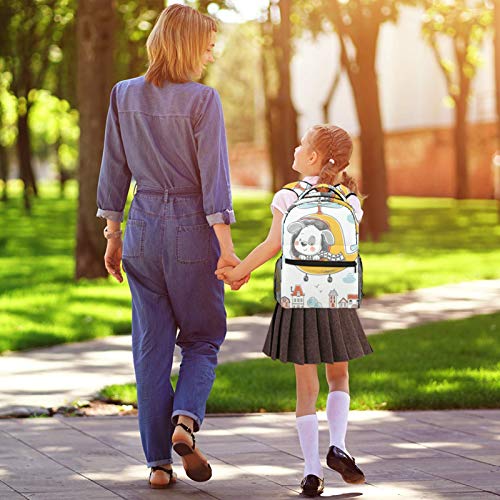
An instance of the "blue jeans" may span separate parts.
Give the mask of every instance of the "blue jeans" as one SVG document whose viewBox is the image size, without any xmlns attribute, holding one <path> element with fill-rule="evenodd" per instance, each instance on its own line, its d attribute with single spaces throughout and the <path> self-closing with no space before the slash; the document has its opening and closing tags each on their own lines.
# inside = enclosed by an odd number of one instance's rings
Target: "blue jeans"
<svg viewBox="0 0 500 500">
<path fill-rule="evenodd" d="M 205 413 L 206 403 L 214 381 L 218 352 L 226 333 L 226 318 L 223 284 L 214 274 L 220 253 L 219 245 L 213 229 L 208 225 L 203 208 L 202 196 L 198 188 L 175 188 L 162 191 L 139 187 L 131 206 L 125 233 L 123 252 L 123 267 L 127 275 L 132 297 L 132 346 L 137 387 L 139 424 L 141 439 L 148 467 L 172 463 L 171 437 L 178 415 L 184 415 L 193 418 L 195 432 L 201 426 Z M 180 346 L 182 357 L 178 381 L 174 392 L 170 380 L 175 343 Z"/>
</svg>

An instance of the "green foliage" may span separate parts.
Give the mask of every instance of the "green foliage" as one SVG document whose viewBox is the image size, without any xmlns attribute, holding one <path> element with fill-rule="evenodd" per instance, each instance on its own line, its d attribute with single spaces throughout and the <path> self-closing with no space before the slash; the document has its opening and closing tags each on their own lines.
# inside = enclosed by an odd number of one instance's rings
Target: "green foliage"
<svg viewBox="0 0 500 500">
<path fill-rule="evenodd" d="M 75 5 L 74 0 L 0 0 L 0 9 L 2 18 L 6 20 L 5 28 L 0 39 L 0 54 L 12 74 L 12 90 L 18 97 L 25 96 L 32 88 L 43 88 L 46 84 L 46 78 L 49 71 L 63 60 L 63 49 L 60 44 L 65 28 L 73 22 Z"/>
<path fill-rule="evenodd" d="M 116 41 L 116 48 L 115 69 L 116 75 L 115 80 L 120 80 L 135 77 L 145 73 L 147 66 L 147 61 L 146 40 L 158 16 L 165 5 L 165 0 L 149 0 L 143 1 L 130 0 L 117 3 L 118 17 L 118 28 L 115 33 Z"/>
<path fill-rule="evenodd" d="M 233 7 L 230 0 L 187 0 L 187 4 L 203 13 L 212 15 L 216 14 L 219 9 L 232 9 Z"/>
<path fill-rule="evenodd" d="M 30 109 L 34 101 L 41 100 L 48 104 L 47 95 L 38 95 L 39 89 L 47 89 L 61 96 L 67 96 L 74 101 L 74 73 L 76 65 L 74 38 L 68 37 L 68 33 L 73 30 L 76 0 L 0 0 L 0 16 L 5 21 L 0 38 L 0 69 L 7 77 L 3 78 L 0 87 L 0 139 L 5 146 L 11 146 L 17 135 L 22 134 L 20 140 L 23 150 L 19 157 L 20 173 L 25 183 L 25 195 L 24 202 L 26 209 L 30 207 L 29 196 L 32 191 L 36 192 L 36 177 L 32 171 L 31 156 L 34 148 L 30 145 L 31 139 L 35 140 L 35 150 L 41 158 L 49 155 L 50 143 L 36 139 L 46 138 L 48 132 L 55 129 L 53 120 L 49 123 L 41 122 L 37 119 L 56 118 L 53 107 L 50 111 L 39 109 L 35 117 L 31 116 Z M 62 147 L 61 154 L 68 168 L 75 163 L 75 143 L 65 136 L 57 140 Z M 31 130 L 24 127 L 15 128 L 8 117 L 4 116 L 4 111 L 14 109 L 18 123 L 26 124 L 25 120 L 18 122 L 22 117 L 27 117 Z M 2 177 L 7 177 L 9 169 L 6 153 L 2 151 Z M 75 126 L 70 126 L 66 135 L 74 135 Z M 17 99 L 16 108 L 11 107 L 12 95 Z M 61 126 L 66 127 L 64 120 L 59 119 Z M 61 109 L 60 118 L 66 116 Z M 59 170 L 63 162 L 58 161 Z M 4 190 L 3 197 L 7 196 Z"/>
<path fill-rule="evenodd" d="M 0 322 L 2 326 L 0 333 L 0 351 L 15 350 L 89 339 L 103 336 L 130 332 L 130 299 L 128 289 L 106 280 L 74 282 L 74 261 L 76 209 L 76 183 L 72 182 L 68 187 L 68 199 L 60 199 L 57 184 L 40 183 L 40 200 L 33 208 L 32 217 L 26 216 L 18 201 L 22 190 L 20 182 L 11 182 L 9 186 L 12 198 L 0 206 Z"/>
<path fill-rule="evenodd" d="M 375 353 L 350 362 L 350 378 L 351 408 L 359 410 L 410 410 L 468 408 L 500 408 L 500 313 L 461 320 L 437 322 L 404 330 L 399 330 L 368 337 Z M 293 365 L 267 359 L 221 364 L 217 369 L 217 377 L 207 405 L 207 412 L 216 413 L 226 412 L 295 411 L 295 381 Z M 137 403 L 135 384 L 107 386 L 100 391 L 101 397 L 119 402 L 133 404 Z M 325 409 L 328 390 L 322 366 L 318 369 L 321 387 L 317 408 Z"/>
<path fill-rule="evenodd" d="M 206 79 L 207 84 L 217 89 L 223 103 L 228 142 L 232 144 L 240 142 L 259 142 L 260 137 L 256 137 L 258 130 L 262 130 L 264 126 L 263 117 L 258 115 L 258 108 L 256 104 L 256 95 L 261 92 L 260 71 L 249 70 L 260 64 L 259 28 L 254 22 L 232 26 L 226 26 L 218 35 L 216 47 L 216 63 L 210 66 L 208 75 Z M 232 76 L 228 80 L 228 75 Z"/>
<path fill-rule="evenodd" d="M 20 207 L 21 186 L 17 181 L 9 184 L 11 199 L 0 207 L 0 352 L 81 340 L 103 336 L 130 332 L 130 294 L 126 284 L 121 285 L 110 279 L 74 282 L 74 261 L 77 183 L 69 183 L 67 197 L 61 200 L 56 183 L 40 185 L 41 195 L 29 218 Z M 492 200 L 419 199 L 398 197 L 390 200 L 392 230 L 378 243 L 366 242 L 361 245 L 365 276 L 365 293 L 371 296 L 443 284 L 477 279 L 500 278 L 500 226 L 496 224 L 496 203 Z M 237 254 L 243 258 L 266 237 L 271 221 L 270 194 L 259 192 L 236 192 L 233 197 L 237 223 L 231 227 Z M 226 306 L 229 317 L 273 311 L 274 303 L 272 288 L 274 264 L 272 260 L 254 272 L 248 285 L 236 292 L 226 291 Z"/>
<path fill-rule="evenodd" d="M 0 145 L 4 147 L 8 147 L 13 145 L 17 136 L 17 128 L 16 124 L 17 118 L 17 99 L 9 90 L 12 75 L 6 71 L 2 71 L 2 63 L 0 60 Z"/>
<path fill-rule="evenodd" d="M 134 77 L 144 74 L 147 68 L 148 59 L 147 58 L 146 41 L 153 26 L 166 4 L 166 0 L 123 0 L 117 3 L 118 15 L 118 28 L 116 32 L 116 55 L 115 62 L 116 80 L 120 80 Z M 215 13 L 220 8 L 231 8 L 228 2 L 221 0 L 191 0 L 186 3 L 204 13 Z"/>
<path fill-rule="evenodd" d="M 377 31 L 379 26 L 384 23 L 397 21 L 400 9 L 404 5 L 416 5 L 419 0 L 316 0 L 312 2 L 305 0 L 295 0 L 300 11 L 305 14 L 301 18 L 308 30 L 315 34 L 333 29 L 339 32 L 347 32 L 354 40 L 359 40 L 367 29 Z"/>
<path fill-rule="evenodd" d="M 454 2 L 450 2 L 443 0 L 435 0 L 431 2 L 426 2 L 428 6 L 423 19 L 422 30 L 425 39 L 431 47 L 447 81 L 449 95 L 455 102 L 463 93 L 468 94 L 468 85 L 464 84 L 464 80 L 469 81 L 473 79 L 482 63 L 481 46 L 487 31 L 493 23 L 493 11 L 491 3 L 487 0 L 476 0 L 472 2 L 464 0 L 458 0 Z M 443 56 L 440 49 L 439 38 L 445 36 L 453 47 L 454 60 Z"/>
<path fill-rule="evenodd" d="M 29 117 L 29 124 L 32 136 L 32 151 L 40 158 L 47 157 L 52 150 L 57 146 L 56 154 L 58 158 L 58 164 L 63 166 L 67 170 L 76 170 L 78 154 L 78 147 L 79 131 L 78 120 L 79 116 L 77 111 L 70 108 L 68 101 L 59 99 L 46 90 L 39 90 L 30 92 L 30 97 L 33 101 Z"/>
</svg>

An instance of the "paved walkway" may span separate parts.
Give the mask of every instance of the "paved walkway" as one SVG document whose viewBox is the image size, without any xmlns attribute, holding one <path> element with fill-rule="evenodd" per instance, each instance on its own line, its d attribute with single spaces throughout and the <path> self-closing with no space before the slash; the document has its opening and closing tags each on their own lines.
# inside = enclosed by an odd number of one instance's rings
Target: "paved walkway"
<svg viewBox="0 0 500 500">
<path fill-rule="evenodd" d="M 179 499 L 265 499 L 296 498 L 300 490 L 298 485 L 302 477 L 302 460 L 294 425 L 295 417 L 289 414 L 242 415 L 234 417 L 208 417 L 198 438 L 200 446 L 207 454 L 213 467 L 213 479 L 207 483 L 195 483 L 187 479 L 177 457 L 174 466 L 179 475 L 179 482 L 167 491 L 149 490 L 135 417 L 13 419 L 0 421 L 0 499 L 5 500 L 26 498 L 53 500 L 57 499 L 94 500 L 113 498 L 138 499 L 160 498 Z M 337 474 L 325 468 L 326 489 L 322 497 L 342 499 L 360 497 L 365 500 L 418 499 L 494 499 L 500 497 L 500 410 L 400 412 L 351 411 L 348 438 L 349 449 L 367 476 L 367 484 L 351 486 L 343 483 Z M 328 432 L 324 414 L 320 414 L 320 448 L 326 453 L 328 442 Z"/>
<path fill-rule="evenodd" d="M 76 399 L 87 399 L 105 385 L 126 383 L 134 380 L 129 336 L 115 336 L 93 341 L 63 345 L 0 356 L 0 377 L 2 388 L 0 395 L 0 412 L 19 406 L 47 407 L 64 405 Z M 380 298 L 365 300 L 359 312 L 363 325 L 369 334 L 393 329 L 410 327 L 422 323 L 447 319 L 456 319 L 500 310 L 500 280 L 484 280 L 417 290 L 409 293 L 386 295 Z M 221 350 L 220 362 L 235 361 L 263 356 L 261 350 L 269 322 L 269 315 L 229 319 L 228 337 Z M 177 353 L 174 367 L 178 367 L 180 357 Z"/>
</svg>

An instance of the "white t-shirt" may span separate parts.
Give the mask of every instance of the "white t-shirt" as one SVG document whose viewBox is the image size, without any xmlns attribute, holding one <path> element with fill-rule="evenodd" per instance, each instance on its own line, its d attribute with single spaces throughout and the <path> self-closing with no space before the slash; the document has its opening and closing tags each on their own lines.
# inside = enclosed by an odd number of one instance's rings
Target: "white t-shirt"
<svg viewBox="0 0 500 500">
<path fill-rule="evenodd" d="M 297 200 L 297 196 L 294 192 L 287 189 L 282 189 L 275 194 L 271 203 L 271 210 L 276 209 L 285 214 L 289 207 Z M 353 208 L 355 212 L 358 223 L 360 222 L 364 213 L 361 207 L 360 201 L 357 196 L 350 196 L 346 199 Z M 319 177 L 317 176 L 307 176 L 303 180 L 313 185 L 317 184 Z"/>
</svg>

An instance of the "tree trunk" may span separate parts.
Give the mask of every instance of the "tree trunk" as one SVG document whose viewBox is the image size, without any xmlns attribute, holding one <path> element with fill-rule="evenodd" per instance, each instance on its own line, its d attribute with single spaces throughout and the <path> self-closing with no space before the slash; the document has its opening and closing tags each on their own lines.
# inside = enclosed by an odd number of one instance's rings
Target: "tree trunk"
<svg viewBox="0 0 500 500">
<path fill-rule="evenodd" d="M 495 157 L 496 162 L 500 154 L 500 0 L 494 0 L 494 23 L 493 27 L 494 37 L 494 53 L 495 75 L 496 103 L 497 125 L 497 141 Z M 494 181 L 496 184 L 494 187 L 495 196 L 497 197 L 497 219 L 500 224 L 500 166 L 493 166 L 496 170 L 494 177 Z"/>
<path fill-rule="evenodd" d="M 54 150 L 56 169 L 58 177 L 59 182 L 60 198 L 63 199 L 65 198 L 65 193 L 66 183 L 70 177 L 68 172 L 65 168 L 60 159 L 59 154 L 59 149 L 62 142 L 60 136 L 54 145 Z"/>
<path fill-rule="evenodd" d="M 53 148 L 55 157 L 56 169 L 58 174 L 60 193 L 60 198 L 63 199 L 65 198 L 65 194 L 66 182 L 70 179 L 69 173 L 66 169 L 62 163 L 59 152 L 62 144 L 62 138 L 60 133 L 56 141 Z M 58 96 L 64 95 L 63 94 L 62 78 L 58 78 L 56 90 Z"/>
<path fill-rule="evenodd" d="M 107 277 L 103 257 L 106 245 L 102 233 L 102 226 L 95 217 L 96 209 L 96 195 L 99 172 L 103 149 L 104 131 L 110 92 L 112 84 L 113 60 L 113 40 L 115 24 L 115 2 L 111 0 L 80 0 L 77 13 L 78 65 L 77 93 L 79 106 L 81 131 L 79 146 L 80 153 L 78 178 L 79 182 L 79 197 L 76 252 L 76 279 Z"/>
<path fill-rule="evenodd" d="M 2 193 L 0 197 L 0 201 L 4 202 L 8 200 L 8 190 L 7 185 L 9 169 L 8 160 L 9 162 L 6 148 L 0 143 L 0 179 L 3 183 Z"/>
<path fill-rule="evenodd" d="M 291 86 L 290 65 L 292 56 L 291 41 L 291 0 L 281 0 L 279 4 L 280 14 L 280 24 L 273 30 L 274 40 L 274 51 L 279 78 L 278 94 L 276 100 L 276 106 L 271 107 L 271 118 L 273 122 L 273 135 L 279 149 L 279 156 L 273 166 L 275 171 L 273 189 L 278 190 L 285 184 L 296 179 L 296 175 L 291 168 L 293 161 L 295 148 L 298 144 L 297 113 L 294 107 L 291 96 Z"/>
<path fill-rule="evenodd" d="M 356 108 L 360 129 L 362 186 L 362 191 L 367 197 L 364 203 L 364 210 L 363 223 L 360 227 L 360 235 L 363 240 L 372 239 L 377 242 L 383 233 L 389 230 L 389 212 L 387 204 L 387 186 L 385 156 L 384 135 L 381 116 L 377 74 L 375 64 L 380 23 L 373 20 L 373 16 L 367 16 L 365 12 L 358 12 L 356 20 L 349 23 L 345 22 L 338 0 L 334 0 L 330 3 L 341 50 L 341 63 L 346 70 L 350 81 Z M 355 54 L 350 54 L 347 48 L 347 41 L 351 41 Z"/>
<path fill-rule="evenodd" d="M 383 233 L 389 230 L 389 212 L 387 204 L 387 186 L 385 156 L 384 135 L 379 101 L 378 82 L 375 66 L 378 34 L 378 27 L 372 27 L 372 30 L 360 30 L 360 40 L 352 40 L 357 49 L 355 61 L 350 62 L 342 32 L 337 31 L 341 47 L 341 56 L 343 65 L 346 69 L 351 83 L 360 129 L 362 186 L 363 194 L 367 195 L 364 205 L 363 223 L 360 227 L 360 235 L 363 240 L 370 239 L 378 241 Z"/>
<path fill-rule="evenodd" d="M 279 162 L 279 139 L 277 134 L 276 134 L 272 117 L 275 112 L 274 108 L 276 107 L 275 103 L 270 93 L 270 86 L 269 67 L 270 63 L 268 59 L 274 58 L 273 49 L 266 46 L 262 46 L 260 58 L 261 67 L 263 78 L 263 83 L 265 100 L 264 104 L 265 108 L 264 112 L 266 128 L 266 140 L 271 166 L 272 190 L 276 191 L 277 182 L 276 177 L 276 173 L 277 169 L 275 167 Z M 263 34 L 266 27 L 263 22 L 262 26 Z"/>
<path fill-rule="evenodd" d="M 31 209 L 31 196 L 38 194 L 35 177 L 32 165 L 32 159 L 28 120 L 29 106 L 25 113 L 18 113 L 17 127 L 18 127 L 17 147 L 19 167 L 20 177 L 24 185 L 24 201 L 25 209 L 29 212 Z"/>
<path fill-rule="evenodd" d="M 378 241 L 383 233 L 389 230 L 389 215 L 387 203 L 387 185 L 385 161 L 384 135 L 380 110 L 377 78 L 374 68 L 365 68 L 360 64 L 356 84 L 352 86 L 355 90 L 355 99 L 360 129 L 362 185 L 363 193 L 368 195 L 364 203 L 365 214 L 363 218 L 363 223 L 360 227 L 362 238 Z"/>
<path fill-rule="evenodd" d="M 456 182 L 455 195 L 456 199 L 467 199 L 468 195 L 468 183 L 467 150 L 467 136 L 466 125 L 467 103 L 467 95 L 459 95 L 455 101 L 455 124 L 453 136 L 454 136 L 455 161 L 456 177 Z"/>
<path fill-rule="evenodd" d="M 335 94 L 341 79 L 343 69 L 343 65 L 341 60 L 339 60 L 338 67 L 335 73 L 326 98 L 322 105 L 323 119 L 324 123 L 331 123 L 329 109 L 332 100 Z"/>
<path fill-rule="evenodd" d="M 466 61 L 466 50 L 471 34 L 464 39 L 461 40 L 457 38 L 454 39 L 454 46 L 456 62 L 459 73 L 459 91 L 458 95 L 454 97 L 455 107 L 455 123 L 454 134 L 456 177 L 456 185 L 455 196 L 458 200 L 468 198 L 468 183 L 467 139 L 467 123 L 468 99 L 470 91 L 471 80 L 465 73 L 464 69 Z"/>
<path fill-rule="evenodd" d="M 494 0 L 494 22 L 493 26 L 494 38 L 494 53 L 495 75 L 496 104 L 497 124 L 497 149 L 500 154 L 500 0 Z"/>
</svg>

